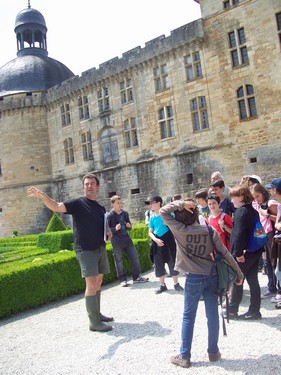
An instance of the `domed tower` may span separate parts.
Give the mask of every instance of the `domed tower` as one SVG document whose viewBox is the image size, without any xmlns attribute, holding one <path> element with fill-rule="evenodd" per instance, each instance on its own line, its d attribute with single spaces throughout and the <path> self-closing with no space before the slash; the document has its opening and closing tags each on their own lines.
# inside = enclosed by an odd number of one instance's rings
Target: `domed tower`
<svg viewBox="0 0 281 375">
<path fill-rule="evenodd" d="M 12 94 L 20 92 L 37 91 L 43 91 L 70 78 L 75 75 L 63 64 L 53 58 L 48 57 L 47 44 L 47 29 L 44 17 L 40 12 L 30 7 L 28 3 L 28 8 L 24 9 L 17 15 L 14 30 L 16 34 L 17 44 L 17 57 L 6 64 L 0 70 L 0 96 Z"/>
<path fill-rule="evenodd" d="M 11 235 L 12 231 L 17 229 L 20 234 L 29 225 L 33 218 L 28 218 L 28 205 L 32 203 L 26 197 L 26 187 L 32 184 L 43 184 L 42 189 L 49 190 L 52 178 L 51 163 L 51 151 L 49 147 L 49 136 L 47 118 L 47 112 L 44 97 L 47 89 L 64 81 L 75 75 L 62 63 L 48 56 L 47 45 L 47 29 L 44 17 L 39 11 L 32 9 L 28 0 L 28 7 L 20 12 L 16 17 L 15 28 L 17 47 L 17 57 L 0 68 L 0 200 L 0 237 Z"/>
</svg>

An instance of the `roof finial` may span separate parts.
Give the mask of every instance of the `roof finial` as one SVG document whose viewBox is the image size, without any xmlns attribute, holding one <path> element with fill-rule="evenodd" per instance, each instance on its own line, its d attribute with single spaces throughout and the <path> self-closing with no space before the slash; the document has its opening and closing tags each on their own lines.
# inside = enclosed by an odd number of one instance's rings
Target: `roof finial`
<svg viewBox="0 0 281 375">
<path fill-rule="evenodd" d="M 30 1 L 31 0 L 28 0 L 28 8 L 31 8 Z"/>
</svg>

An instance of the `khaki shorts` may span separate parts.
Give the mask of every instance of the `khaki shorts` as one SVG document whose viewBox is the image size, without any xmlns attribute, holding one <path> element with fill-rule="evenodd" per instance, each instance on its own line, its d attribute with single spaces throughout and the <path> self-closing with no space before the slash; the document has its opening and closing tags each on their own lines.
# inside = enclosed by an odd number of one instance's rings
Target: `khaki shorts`
<svg viewBox="0 0 281 375">
<path fill-rule="evenodd" d="M 104 246 L 100 246 L 98 249 L 91 251 L 82 251 L 76 252 L 76 257 L 80 265 L 81 273 L 82 278 L 94 276 L 98 276 L 100 274 L 106 274 L 110 272 L 110 269 L 106 250 Z"/>
</svg>

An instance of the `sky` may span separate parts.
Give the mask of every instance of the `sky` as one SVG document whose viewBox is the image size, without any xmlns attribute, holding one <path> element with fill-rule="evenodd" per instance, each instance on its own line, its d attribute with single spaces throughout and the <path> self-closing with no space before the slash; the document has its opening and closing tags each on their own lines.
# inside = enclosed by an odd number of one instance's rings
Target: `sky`
<svg viewBox="0 0 281 375">
<path fill-rule="evenodd" d="M 138 46 L 145 47 L 145 43 L 161 35 L 169 36 L 171 31 L 201 17 L 200 5 L 193 0 L 143 0 L 139 1 L 129 0 L 82 0 L 78 1 L 72 0 L 30 0 L 30 5 L 44 16 L 47 28 L 47 42 L 48 56 L 62 62 L 76 75 L 81 75 L 82 72 L 95 67 L 115 57 L 121 58 L 123 53 Z M 22 10 L 28 7 L 28 0 L 0 0 L 0 67 L 16 57 L 17 50 L 16 37 L 14 31 L 16 15 Z"/>
</svg>

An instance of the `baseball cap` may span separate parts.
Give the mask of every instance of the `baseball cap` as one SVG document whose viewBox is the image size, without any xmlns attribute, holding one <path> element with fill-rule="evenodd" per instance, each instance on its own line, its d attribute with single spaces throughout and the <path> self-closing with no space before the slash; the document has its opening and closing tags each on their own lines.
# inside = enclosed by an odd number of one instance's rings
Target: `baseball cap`
<svg viewBox="0 0 281 375">
<path fill-rule="evenodd" d="M 160 202 L 161 205 L 163 202 L 162 198 L 160 196 L 156 195 L 154 196 L 152 196 L 148 198 L 145 202 L 146 205 L 147 203 L 147 205 L 151 203 L 152 202 Z"/>
<path fill-rule="evenodd" d="M 278 191 L 281 191 L 281 178 L 275 178 L 277 179 L 273 179 L 271 183 L 265 185 L 265 186 L 267 189 L 274 188 L 278 189 Z"/>
<path fill-rule="evenodd" d="M 249 175 L 249 177 L 248 175 L 249 179 L 253 179 L 257 180 L 261 185 L 262 181 L 261 177 L 260 177 L 257 175 Z"/>
</svg>

